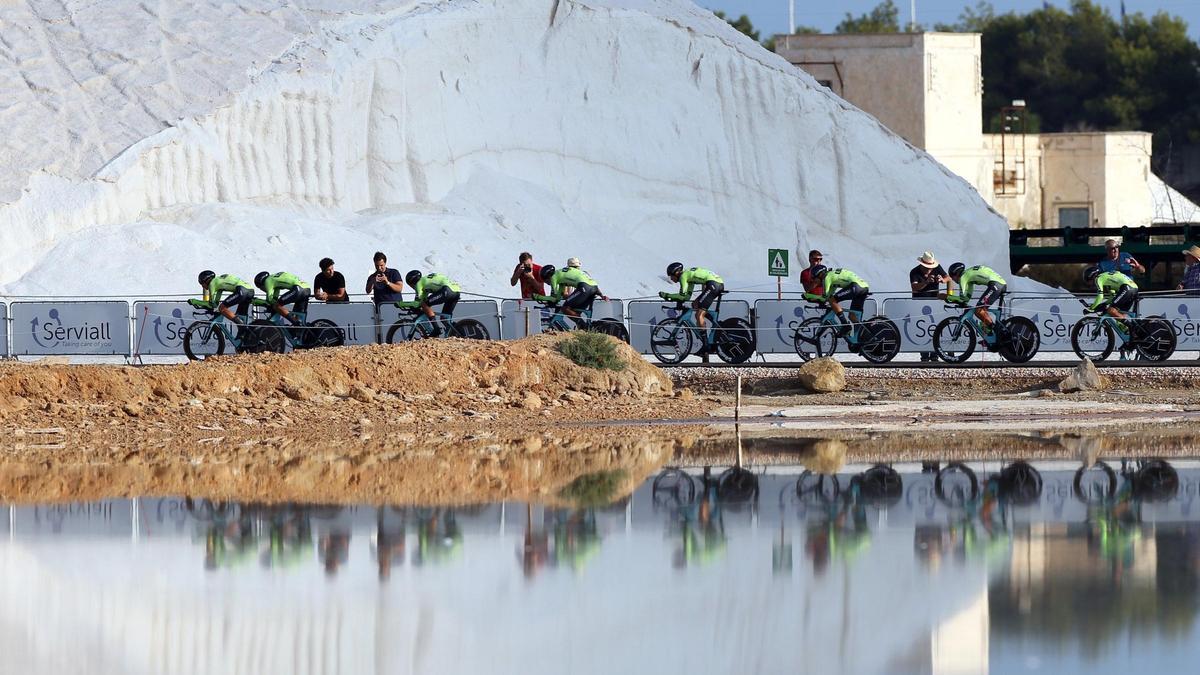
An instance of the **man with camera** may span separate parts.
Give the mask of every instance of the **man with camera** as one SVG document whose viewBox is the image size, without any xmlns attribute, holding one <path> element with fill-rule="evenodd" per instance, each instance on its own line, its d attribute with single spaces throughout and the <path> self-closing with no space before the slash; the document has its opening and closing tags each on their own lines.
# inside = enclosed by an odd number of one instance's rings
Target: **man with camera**
<svg viewBox="0 0 1200 675">
<path fill-rule="evenodd" d="M 522 299 L 529 300 L 534 295 L 545 295 L 544 283 L 541 278 L 541 266 L 533 262 L 531 252 L 522 252 L 519 256 L 519 261 L 512 274 L 510 281 L 510 286 L 515 286 L 520 283 Z"/>
<path fill-rule="evenodd" d="M 387 267 L 387 256 L 381 252 L 375 252 L 374 259 L 375 270 L 368 278 L 366 284 L 366 293 L 373 294 L 373 299 L 377 310 L 382 304 L 402 301 L 403 279 L 400 271 Z"/>
</svg>

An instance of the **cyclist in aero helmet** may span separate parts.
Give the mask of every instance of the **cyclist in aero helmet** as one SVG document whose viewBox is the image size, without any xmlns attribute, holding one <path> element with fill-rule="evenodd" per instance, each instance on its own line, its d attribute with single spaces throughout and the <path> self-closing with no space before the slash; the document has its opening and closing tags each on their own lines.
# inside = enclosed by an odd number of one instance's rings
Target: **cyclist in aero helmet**
<svg viewBox="0 0 1200 675">
<path fill-rule="evenodd" d="M 217 308 L 227 319 L 237 324 L 244 324 L 251 303 L 254 297 L 254 288 L 237 276 L 229 274 L 217 275 L 212 270 L 204 270 L 198 276 L 198 282 L 203 289 L 203 299 L 192 299 L 188 301 L 192 306 L 205 309 Z M 220 300 L 223 293 L 230 293 L 224 301 Z M 232 308 L 236 305 L 236 315 Z"/>
<path fill-rule="evenodd" d="M 704 356 L 713 352 L 713 346 L 709 344 L 709 332 L 706 328 L 707 311 L 724 290 L 723 279 L 715 273 L 704 268 L 694 267 L 685 269 L 682 262 L 671 262 L 666 270 L 668 280 L 681 285 L 678 293 L 659 292 L 659 298 L 683 303 L 689 300 L 695 286 L 701 286 L 700 292 L 692 303 L 702 341 L 702 345 L 698 355 Z"/>
<path fill-rule="evenodd" d="M 433 327 L 432 337 L 438 337 L 444 333 L 448 335 L 452 332 L 449 324 L 443 326 L 433 309 L 433 305 L 441 305 L 441 312 L 447 322 L 451 320 L 461 292 L 460 286 L 448 277 L 439 273 L 433 272 L 424 275 L 418 270 L 410 270 L 405 277 L 405 282 L 414 289 L 415 300 L 395 302 L 396 307 L 412 309 L 419 307 L 430 320 Z"/>
<path fill-rule="evenodd" d="M 963 262 L 955 262 L 948 268 L 948 274 L 954 282 L 958 284 L 960 290 L 959 294 L 939 293 L 939 297 L 949 302 L 964 306 L 969 303 L 975 286 L 984 284 L 985 288 L 975 308 L 974 313 L 989 331 L 997 327 L 987 309 L 992 303 L 1001 301 L 1006 292 L 1006 281 L 989 267 L 983 266 L 966 267 Z"/>
<path fill-rule="evenodd" d="M 541 279 L 550 284 L 550 295 L 531 295 L 532 299 L 546 303 L 562 303 L 561 308 L 563 313 L 571 317 L 579 317 L 581 312 L 590 308 L 598 296 L 606 300 L 608 299 L 601 292 L 597 281 L 578 267 L 570 267 L 560 270 L 551 265 L 543 265 L 541 269 Z M 573 289 L 569 296 L 564 297 L 566 289 Z"/>
<path fill-rule="evenodd" d="M 861 321 L 866 298 L 869 294 L 869 284 L 851 270 L 837 268 L 831 269 L 821 265 L 810 268 L 812 278 L 821 284 L 822 294 L 805 293 L 804 298 L 810 301 L 827 302 L 843 325 L 841 335 L 847 335 L 850 323 L 845 317 L 840 303 L 846 300 L 851 300 L 850 310 L 858 315 L 857 320 Z"/>
<path fill-rule="evenodd" d="M 295 275 L 285 272 L 270 274 L 266 271 L 260 271 L 255 278 L 255 285 L 264 292 L 266 301 L 271 305 L 272 309 L 294 325 L 299 325 L 299 319 L 285 306 L 292 305 L 294 312 L 306 313 L 310 294 L 310 287 Z"/>
<path fill-rule="evenodd" d="M 1132 309 L 1138 297 L 1138 287 L 1132 278 L 1119 271 L 1102 272 L 1099 266 L 1089 266 L 1084 273 L 1084 281 L 1093 282 L 1097 289 L 1097 294 L 1089 307 L 1090 311 L 1103 312 L 1115 318 L 1123 320 L 1127 317 L 1125 313 Z"/>
</svg>

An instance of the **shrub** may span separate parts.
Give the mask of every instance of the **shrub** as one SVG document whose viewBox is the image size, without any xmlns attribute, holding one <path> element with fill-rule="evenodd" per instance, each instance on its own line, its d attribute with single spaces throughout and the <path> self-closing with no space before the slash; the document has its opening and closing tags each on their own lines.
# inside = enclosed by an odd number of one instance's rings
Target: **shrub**
<svg viewBox="0 0 1200 675">
<path fill-rule="evenodd" d="M 602 334 L 582 331 L 577 331 L 560 343 L 558 348 L 561 353 L 577 365 L 590 368 L 620 371 L 625 368 L 626 364 L 619 355 L 615 339 Z"/>
<path fill-rule="evenodd" d="M 595 472 L 581 475 L 560 490 L 559 497 L 581 508 L 605 506 L 613 502 L 616 491 L 627 474 L 624 470 L 612 470 Z"/>
</svg>

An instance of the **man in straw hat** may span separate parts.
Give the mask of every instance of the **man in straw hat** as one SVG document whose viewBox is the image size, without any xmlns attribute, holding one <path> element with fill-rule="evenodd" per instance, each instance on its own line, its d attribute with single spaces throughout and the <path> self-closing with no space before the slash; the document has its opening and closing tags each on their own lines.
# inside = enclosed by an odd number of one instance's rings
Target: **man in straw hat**
<svg viewBox="0 0 1200 675">
<path fill-rule="evenodd" d="M 939 285 L 950 280 L 944 269 L 940 266 L 932 252 L 926 251 L 917 260 L 918 265 L 910 271 L 910 282 L 913 298 L 937 298 Z M 936 352 L 921 352 L 921 362 L 937 361 Z"/>
<path fill-rule="evenodd" d="M 1200 295 L 1200 246 L 1193 245 L 1182 251 L 1186 264 L 1183 279 L 1177 287 L 1178 290 L 1188 291 L 1190 295 Z"/>
</svg>

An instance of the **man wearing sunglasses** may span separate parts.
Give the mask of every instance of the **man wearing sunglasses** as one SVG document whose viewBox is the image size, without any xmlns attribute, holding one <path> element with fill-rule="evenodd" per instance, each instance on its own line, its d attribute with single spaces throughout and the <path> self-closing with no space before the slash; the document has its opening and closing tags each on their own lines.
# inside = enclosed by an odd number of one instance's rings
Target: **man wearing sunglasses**
<svg viewBox="0 0 1200 675">
<path fill-rule="evenodd" d="M 1097 264 L 1102 273 L 1119 272 L 1128 275 L 1135 274 L 1145 274 L 1145 267 L 1138 262 L 1131 254 L 1121 251 L 1119 242 L 1115 239 L 1108 239 L 1105 243 L 1106 257 Z"/>
<path fill-rule="evenodd" d="M 814 249 L 808 253 L 809 267 L 802 271 L 800 277 L 801 283 L 806 293 L 815 294 L 821 294 L 823 290 L 822 282 L 818 279 L 814 278 L 813 269 L 819 267 L 823 267 L 822 263 L 823 257 L 820 251 Z"/>
</svg>

